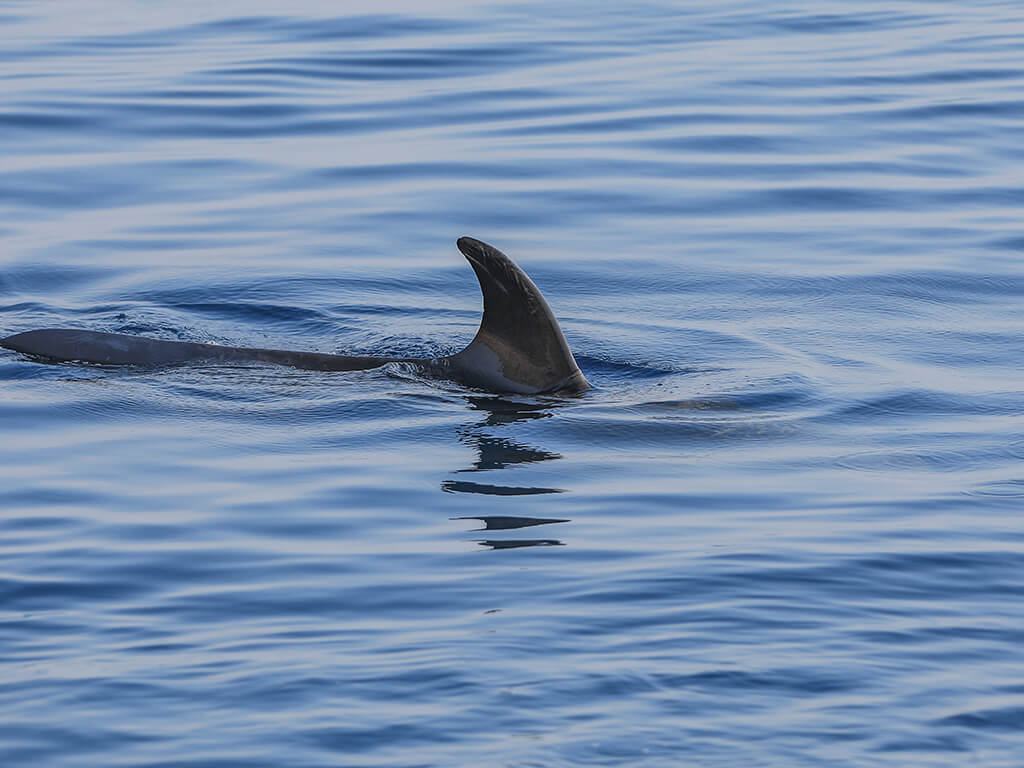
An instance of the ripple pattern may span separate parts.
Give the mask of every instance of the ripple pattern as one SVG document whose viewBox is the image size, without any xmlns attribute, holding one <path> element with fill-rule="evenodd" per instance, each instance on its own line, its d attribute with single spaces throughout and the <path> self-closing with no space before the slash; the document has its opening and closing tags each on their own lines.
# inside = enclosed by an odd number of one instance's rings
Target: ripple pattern
<svg viewBox="0 0 1024 768">
<path fill-rule="evenodd" d="M 174 339 L 357 354 L 445 355 L 472 339 L 481 309 L 474 278 L 451 244 L 464 233 L 492 241 L 519 261 L 546 293 L 594 390 L 581 398 L 508 398 L 427 379 L 402 364 L 341 375 L 255 366 L 209 365 L 156 370 L 58 364 L 0 353 L 0 755 L 7 766 L 596 766 L 1019 766 L 1024 749 L 1024 526 L 1024 295 L 1021 137 L 1024 21 L 1015 2 L 821 0 L 595 4 L 385 0 L 368 10 L 311 0 L 238 6 L 98 0 L 92 3 L 12 2 L 0 9 L 0 336 L 40 327 L 79 327 Z"/>
</svg>

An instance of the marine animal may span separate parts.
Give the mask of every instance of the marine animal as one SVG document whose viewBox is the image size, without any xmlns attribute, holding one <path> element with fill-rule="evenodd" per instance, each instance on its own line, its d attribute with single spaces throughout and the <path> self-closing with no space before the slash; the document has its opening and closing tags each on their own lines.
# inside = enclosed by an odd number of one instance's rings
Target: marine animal
<svg viewBox="0 0 1024 768">
<path fill-rule="evenodd" d="M 454 380 L 469 386 L 494 392 L 532 394 L 551 392 L 578 392 L 591 388 L 578 366 L 549 305 L 530 278 L 510 258 L 492 245 L 464 236 L 456 244 L 475 272 L 483 295 L 483 317 L 477 333 L 469 345 L 456 354 L 435 358 L 366 357 L 267 349 L 231 347 L 212 344 L 164 340 L 124 334 L 72 329 L 46 329 L 24 332 L 0 339 L 0 346 L 29 355 L 55 360 L 112 365 L 159 366 L 201 361 L 218 362 L 261 362 L 319 371 L 345 371 L 371 369 L 392 362 L 413 363 L 427 375 Z"/>
</svg>

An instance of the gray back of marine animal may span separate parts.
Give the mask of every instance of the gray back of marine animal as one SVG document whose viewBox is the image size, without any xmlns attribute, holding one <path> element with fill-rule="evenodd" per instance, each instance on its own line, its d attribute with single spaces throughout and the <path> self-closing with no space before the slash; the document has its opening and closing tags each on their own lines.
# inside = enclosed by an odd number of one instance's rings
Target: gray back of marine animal
<svg viewBox="0 0 1024 768">
<path fill-rule="evenodd" d="M 413 363 L 427 375 L 454 380 L 468 386 L 494 392 L 526 394 L 579 392 L 591 388 L 578 366 L 551 309 L 536 285 L 512 260 L 492 245 L 464 236 L 456 244 L 475 271 L 483 296 L 483 317 L 476 335 L 467 347 L 454 355 L 432 358 L 352 356 L 269 349 L 231 347 L 210 344 L 152 339 L 141 336 L 73 329 L 43 329 L 16 334 L 0 340 L 0 346 L 29 355 L 55 360 L 110 365 L 159 366 L 199 362 L 253 362 L 279 364 L 302 369 L 329 371 L 365 370 L 392 362 Z"/>
</svg>

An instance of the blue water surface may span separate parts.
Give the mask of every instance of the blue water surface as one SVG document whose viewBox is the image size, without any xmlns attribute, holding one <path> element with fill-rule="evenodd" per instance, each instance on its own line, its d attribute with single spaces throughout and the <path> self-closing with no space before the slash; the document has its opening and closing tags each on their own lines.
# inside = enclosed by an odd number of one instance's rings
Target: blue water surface
<svg viewBox="0 0 1024 768">
<path fill-rule="evenodd" d="M 0 762 L 5 766 L 245 766 L 1024 766 L 1024 13 L 1019 2 L 815 0 L 592 4 L 579 2 L 175 3 L 35 0 L 0 4 L 0 336 L 41 327 L 76 327 L 175 339 L 339 353 L 428 356 L 456 351 L 473 337 L 480 315 L 479 287 L 453 240 L 471 234 L 509 252 L 544 290 L 594 391 L 576 398 L 499 396 L 429 379 L 401 365 L 344 374 L 212 363 L 158 370 L 47 363 L 0 349 Z"/>
</svg>

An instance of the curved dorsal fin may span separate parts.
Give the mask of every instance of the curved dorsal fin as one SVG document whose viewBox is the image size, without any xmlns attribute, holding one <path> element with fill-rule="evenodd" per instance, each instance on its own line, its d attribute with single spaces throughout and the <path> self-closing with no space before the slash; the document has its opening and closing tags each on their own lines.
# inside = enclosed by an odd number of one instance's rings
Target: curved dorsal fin
<svg viewBox="0 0 1024 768">
<path fill-rule="evenodd" d="M 545 299 L 530 278 L 506 255 L 491 245 L 469 237 L 461 237 L 456 245 L 472 266 L 478 278 L 483 296 L 483 318 L 475 338 L 463 351 L 446 359 L 466 383 L 492 390 L 529 394 L 554 391 L 579 391 L 589 389 L 589 385 L 576 363 L 555 317 Z"/>
<path fill-rule="evenodd" d="M 483 296 L 484 310 L 481 325 L 473 341 L 458 354 L 431 360 L 387 357 L 360 357 L 279 350 L 241 348 L 75 329 L 46 329 L 26 332 L 0 339 L 0 346 L 25 353 L 54 359 L 114 365 L 166 365 L 200 360 L 274 363 L 306 369 L 340 371 L 373 368 L 389 362 L 414 363 L 435 374 L 459 379 L 467 384 L 492 391 L 531 394 L 546 392 L 578 392 L 589 388 L 545 299 L 528 276 L 503 253 L 484 242 L 463 236 L 456 243 L 477 274 Z"/>
</svg>

